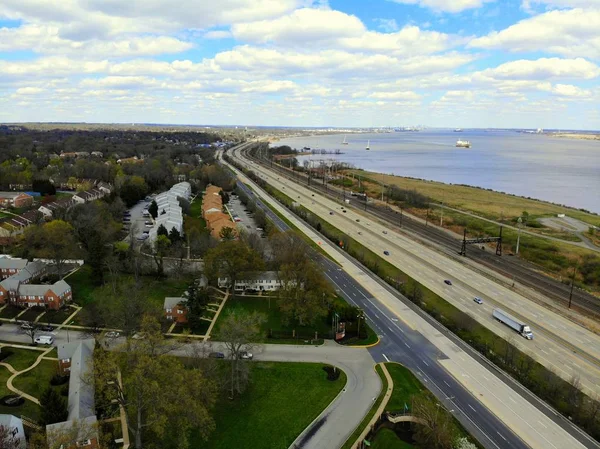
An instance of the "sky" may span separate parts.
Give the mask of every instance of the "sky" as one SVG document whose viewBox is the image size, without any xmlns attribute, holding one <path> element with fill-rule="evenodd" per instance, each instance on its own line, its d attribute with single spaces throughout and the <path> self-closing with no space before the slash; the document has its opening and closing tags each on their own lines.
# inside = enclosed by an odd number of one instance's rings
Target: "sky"
<svg viewBox="0 0 600 449">
<path fill-rule="evenodd" d="M 159 123 L 209 125 L 352 127 L 404 126 L 575 129 L 600 130 L 600 0 L 177 0 L 1 0 L 0 5 L 0 122 L 33 122 Z"/>
</svg>

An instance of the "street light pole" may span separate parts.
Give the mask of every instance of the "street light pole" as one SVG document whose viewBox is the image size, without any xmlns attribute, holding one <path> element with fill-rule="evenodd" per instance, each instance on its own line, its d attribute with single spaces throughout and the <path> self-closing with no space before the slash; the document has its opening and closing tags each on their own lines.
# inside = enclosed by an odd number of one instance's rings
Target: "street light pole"
<svg viewBox="0 0 600 449">
<path fill-rule="evenodd" d="M 573 293 L 574 283 L 577 267 L 577 265 L 575 265 L 573 269 L 572 277 L 571 280 L 571 284 L 569 300 L 568 306 L 569 310 L 571 308 L 572 298 Z"/>
<path fill-rule="evenodd" d="M 518 230 L 518 234 L 516 246 L 516 250 L 515 252 L 517 256 L 519 252 L 520 237 L 521 229 L 522 219 L 520 216 L 517 221 Z"/>
</svg>

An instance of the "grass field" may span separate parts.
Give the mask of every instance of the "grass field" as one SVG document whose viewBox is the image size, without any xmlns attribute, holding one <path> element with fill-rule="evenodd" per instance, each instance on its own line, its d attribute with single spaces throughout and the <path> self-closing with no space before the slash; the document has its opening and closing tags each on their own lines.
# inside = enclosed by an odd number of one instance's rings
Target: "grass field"
<svg viewBox="0 0 600 449">
<path fill-rule="evenodd" d="M 512 195 L 469 186 L 447 184 L 439 182 L 400 177 L 396 176 L 384 175 L 383 179 L 386 185 L 395 185 L 404 189 L 414 190 L 429 197 L 435 202 L 439 202 L 457 208 L 474 212 L 491 219 L 498 219 L 502 217 L 518 217 L 525 211 L 534 216 L 554 215 L 562 213 L 590 224 L 600 225 L 600 216 L 538 200 L 525 198 Z M 382 174 L 359 170 L 351 170 L 356 175 L 365 176 L 379 183 L 382 178 Z"/>
<path fill-rule="evenodd" d="M 140 283 L 139 292 L 156 306 L 161 308 L 164 302 L 164 298 L 168 296 L 180 296 L 187 288 L 191 280 L 186 278 L 178 279 L 170 278 L 160 279 L 150 276 L 145 276 Z M 94 286 L 91 282 L 91 276 L 89 267 L 84 266 L 66 280 L 72 287 L 74 303 L 84 307 L 90 303 L 102 301 L 104 297 L 111 294 L 109 285 L 101 286 Z M 118 282 L 122 283 L 133 280 L 133 276 L 122 275 Z"/>
<path fill-rule="evenodd" d="M 379 430 L 376 436 L 372 442 L 371 448 L 376 449 L 414 449 L 414 446 L 399 439 L 393 431 L 384 427 L 383 429 Z"/>
<path fill-rule="evenodd" d="M 41 410 L 39 406 L 25 399 L 25 402 L 21 405 L 16 407 L 0 406 L 0 414 L 11 414 L 17 416 L 23 415 L 31 419 L 36 420 L 39 418 Z M 0 366 L 0 397 L 4 397 L 5 395 L 14 394 L 6 386 L 7 381 L 11 374 L 6 367 Z"/>
<path fill-rule="evenodd" d="M 220 400 L 213 415 L 216 423 L 216 430 L 205 444 L 198 439 L 191 442 L 190 447 L 209 449 L 277 449 L 289 447 L 296 437 L 329 405 L 346 383 L 346 377 L 343 372 L 336 381 L 328 381 L 322 364 L 296 363 L 252 363 L 251 385 L 241 398 L 231 401 L 225 397 Z"/>
<path fill-rule="evenodd" d="M 11 365 L 16 371 L 20 371 L 32 365 L 35 361 L 42 353 L 42 351 L 17 348 L 3 347 L 2 352 L 9 351 L 13 353 L 2 360 L 2 361 Z"/>
<path fill-rule="evenodd" d="M 264 314 L 268 319 L 261 328 L 263 335 L 259 342 L 280 343 L 294 343 L 295 340 L 286 338 L 282 339 L 269 338 L 270 333 L 288 332 L 291 338 L 291 333 L 294 329 L 305 338 L 314 338 L 314 333 L 318 332 L 318 338 L 329 337 L 330 324 L 323 320 L 310 326 L 286 325 L 282 324 L 282 317 L 277 304 L 278 299 L 275 297 L 260 297 L 236 296 L 228 300 L 219 317 L 212 332 L 216 339 L 219 334 L 219 329 L 224 317 L 232 311 L 259 312 Z"/>
<path fill-rule="evenodd" d="M 66 307 L 57 311 L 51 310 L 47 311 L 40 319 L 39 322 L 43 323 L 62 324 L 70 315 L 74 313 L 76 309 L 70 307 Z"/>
<path fill-rule="evenodd" d="M 5 318 L 13 318 L 17 315 L 23 310 L 22 308 L 11 305 L 6 305 L 0 314 L 0 317 Z"/>
<path fill-rule="evenodd" d="M 42 360 L 35 368 L 16 377 L 13 382 L 13 385 L 20 390 L 25 392 L 39 399 L 42 394 L 50 385 L 50 379 L 57 373 L 58 367 L 57 361 L 51 360 Z"/>
<path fill-rule="evenodd" d="M 406 403 L 410 408 L 410 400 L 411 396 L 420 394 L 425 390 L 420 381 L 414 376 L 410 370 L 399 364 L 395 363 L 386 363 L 385 365 L 393 381 L 394 388 L 391 396 L 386 406 L 386 411 L 395 412 L 403 412 Z"/>
<path fill-rule="evenodd" d="M 45 311 L 46 310 L 42 307 L 31 307 L 26 310 L 18 319 L 20 320 L 27 321 L 34 321 L 39 315 Z"/>
</svg>

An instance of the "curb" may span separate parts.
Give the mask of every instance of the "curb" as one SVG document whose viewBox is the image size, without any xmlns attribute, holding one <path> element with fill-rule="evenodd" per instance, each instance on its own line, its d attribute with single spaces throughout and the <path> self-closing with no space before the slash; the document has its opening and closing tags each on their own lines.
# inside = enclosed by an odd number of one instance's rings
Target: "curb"
<svg viewBox="0 0 600 449">
<path fill-rule="evenodd" d="M 381 341 L 381 340 L 378 335 L 377 337 L 377 341 L 374 343 L 366 345 L 350 345 L 346 347 L 353 348 L 371 348 L 378 345 Z"/>
</svg>

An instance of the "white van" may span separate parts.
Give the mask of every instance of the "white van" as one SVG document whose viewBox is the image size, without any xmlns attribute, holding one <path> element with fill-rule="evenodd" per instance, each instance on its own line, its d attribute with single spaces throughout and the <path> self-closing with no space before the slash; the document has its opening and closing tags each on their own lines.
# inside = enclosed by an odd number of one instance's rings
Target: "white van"
<svg viewBox="0 0 600 449">
<path fill-rule="evenodd" d="M 36 336 L 34 340 L 36 344 L 40 344 L 51 345 L 53 344 L 53 337 L 51 336 L 41 335 L 43 336 Z"/>
</svg>

